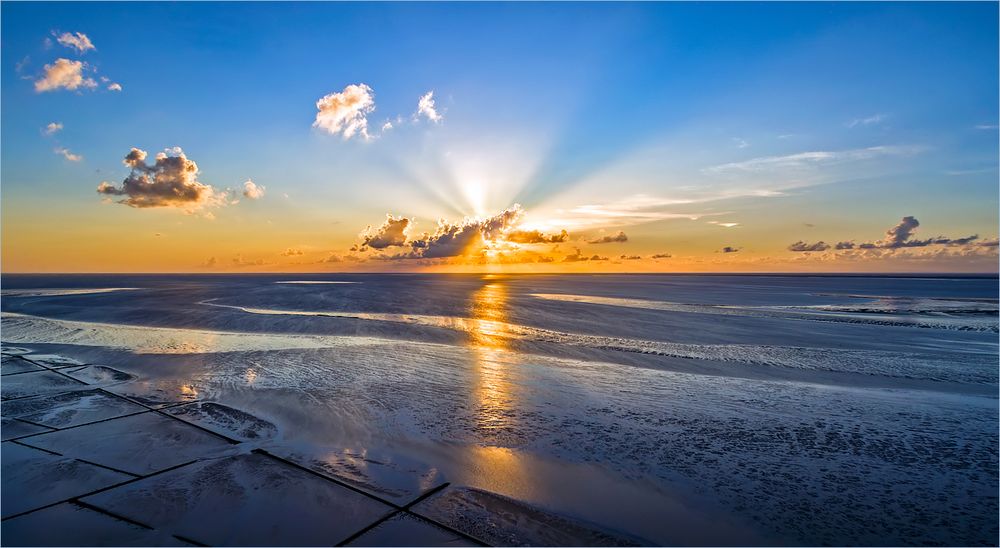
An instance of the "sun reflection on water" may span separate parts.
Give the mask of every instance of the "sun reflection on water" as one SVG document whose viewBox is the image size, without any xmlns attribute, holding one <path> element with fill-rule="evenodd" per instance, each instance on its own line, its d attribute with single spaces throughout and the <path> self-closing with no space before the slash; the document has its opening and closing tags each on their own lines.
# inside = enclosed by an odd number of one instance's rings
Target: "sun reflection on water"
<svg viewBox="0 0 1000 548">
<path fill-rule="evenodd" d="M 507 367 L 504 355 L 509 346 L 510 327 L 508 321 L 507 288 L 501 279 L 491 277 L 472 297 L 471 308 L 470 344 L 475 356 L 473 398 L 477 427 L 488 436 L 500 435 L 512 426 L 514 399 L 511 371 Z"/>
</svg>

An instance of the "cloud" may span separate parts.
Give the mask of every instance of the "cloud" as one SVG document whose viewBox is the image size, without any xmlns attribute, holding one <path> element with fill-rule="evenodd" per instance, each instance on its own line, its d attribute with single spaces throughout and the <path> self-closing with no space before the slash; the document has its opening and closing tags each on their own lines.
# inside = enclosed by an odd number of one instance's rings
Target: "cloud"
<svg viewBox="0 0 1000 548">
<path fill-rule="evenodd" d="M 625 260 L 641 260 L 642 258 L 641 256 L 635 255 L 622 255 L 618 258 Z"/>
<path fill-rule="evenodd" d="M 235 267 L 262 266 L 272 264 L 267 262 L 262 258 L 254 259 L 245 259 L 241 254 L 237 254 L 231 261 L 231 265 Z"/>
<path fill-rule="evenodd" d="M 580 249 L 576 248 L 574 253 L 564 256 L 562 262 L 572 262 L 595 261 L 606 261 L 610 259 L 604 256 L 600 256 L 596 254 L 589 256 L 582 255 Z"/>
<path fill-rule="evenodd" d="M 83 54 L 90 50 L 96 49 L 95 47 L 87 35 L 79 32 L 73 33 L 67 32 L 57 35 L 53 31 L 53 35 L 57 37 L 57 42 L 66 47 L 76 50 L 78 54 Z"/>
<path fill-rule="evenodd" d="M 788 250 L 795 252 L 818 252 L 825 251 L 831 247 L 823 241 L 819 241 L 815 243 L 809 244 L 803 241 L 798 241 L 788 246 Z"/>
<path fill-rule="evenodd" d="M 407 239 L 406 230 L 410 224 L 410 219 L 403 217 L 396 218 L 389 213 L 385 222 L 380 226 L 374 229 L 369 225 L 361 235 L 362 240 L 361 249 L 370 248 L 379 250 L 394 246 L 403 246 L 407 244 Z"/>
<path fill-rule="evenodd" d="M 880 114 L 875 114 L 865 118 L 860 118 L 852 120 L 845 125 L 849 128 L 853 128 L 859 126 L 866 126 L 879 123 L 885 120 L 887 116 Z"/>
<path fill-rule="evenodd" d="M 122 92 L 122 87 L 119 83 L 115 82 L 112 83 L 111 83 L 107 86 L 107 90 L 120 92 L 121 90 Z"/>
<path fill-rule="evenodd" d="M 736 147 L 741 149 L 746 148 L 750 146 L 748 142 L 745 140 L 741 138 L 733 138 L 734 144 L 735 142 Z"/>
<path fill-rule="evenodd" d="M 730 246 L 725 246 L 718 252 L 725 253 L 734 253 L 739 252 L 741 248 L 734 247 Z"/>
<path fill-rule="evenodd" d="M 907 248 L 918 248 L 932 246 L 965 247 L 975 244 L 979 239 L 979 235 L 972 235 L 960 238 L 954 238 L 939 236 L 923 239 L 918 239 L 914 237 L 920 223 L 914 216 L 905 216 L 896 224 L 888 229 L 881 240 L 858 243 L 852 241 L 839 241 L 832 247 L 836 251 L 865 250 L 895 250 Z M 814 244 L 808 244 L 799 240 L 788 247 L 789 251 L 802 252 L 816 252 L 829 250 L 831 246 L 821 241 Z"/>
<path fill-rule="evenodd" d="M 199 264 L 200 267 L 207 268 L 214 268 L 217 264 L 217 260 L 215 256 L 209 258 L 205 261 Z"/>
<path fill-rule="evenodd" d="M 442 116 L 437 112 L 435 102 L 433 97 L 434 91 L 429 91 L 419 98 L 417 112 L 415 116 L 418 117 L 422 115 L 431 121 L 436 123 L 442 121 Z"/>
<path fill-rule="evenodd" d="M 146 151 L 133 147 L 122 162 L 132 170 L 119 188 L 108 182 L 102 182 L 97 189 L 98 193 L 109 196 L 124 196 L 120 203 L 136 208 L 171 207 L 184 208 L 189 214 L 197 209 L 208 206 L 224 205 L 226 201 L 226 194 L 198 181 L 199 170 L 195 162 L 189 159 L 178 146 L 157 154 L 153 164 L 149 165 L 145 162 L 147 155 Z"/>
<path fill-rule="evenodd" d="M 282 256 L 300 256 L 305 254 L 302 250 L 295 248 L 287 248 L 279 254 Z"/>
<path fill-rule="evenodd" d="M 371 258 L 386 260 L 395 259 L 444 258 L 475 254 L 485 250 L 489 247 L 494 253 L 510 247 L 508 236 L 513 233 L 523 214 L 520 204 L 515 204 L 492 217 L 468 217 L 459 222 L 440 220 L 434 232 L 412 235 L 408 233 L 412 223 L 411 219 L 404 217 L 395 217 L 390 214 L 382 225 L 376 228 L 368 227 L 361 234 L 362 242 L 350 250 L 365 252 L 370 248 L 380 250 L 392 247 L 408 247 L 410 250 L 390 255 L 377 255 Z"/>
<path fill-rule="evenodd" d="M 567 241 L 570 235 L 564 229 L 560 233 L 547 235 L 538 230 L 515 230 L 506 235 L 506 240 L 511 242 L 525 244 L 550 243 L 562 243 Z"/>
<path fill-rule="evenodd" d="M 54 149 L 54 153 L 62 155 L 66 160 L 73 162 L 79 162 L 84 159 L 82 155 L 75 154 L 63 147 L 57 147 Z"/>
<path fill-rule="evenodd" d="M 473 251 L 487 242 L 495 242 L 512 229 L 519 221 L 523 213 L 520 204 L 516 204 L 489 218 L 467 218 L 463 222 L 453 224 L 440 220 L 435 234 L 426 234 L 420 239 L 414 240 L 411 245 L 421 258 L 455 257 Z"/>
<path fill-rule="evenodd" d="M 318 262 L 323 263 L 331 263 L 354 262 L 358 262 L 364 260 L 360 257 L 355 255 L 344 255 L 332 254 Z"/>
<path fill-rule="evenodd" d="M 92 78 L 82 76 L 86 64 L 80 61 L 73 61 L 63 58 L 59 58 L 53 64 L 44 66 L 44 73 L 42 77 L 34 82 L 35 91 L 39 93 L 49 91 L 54 91 L 59 89 L 76 90 L 80 88 L 93 89 L 98 85 Z"/>
<path fill-rule="evenodd" d="M 976 244 L 981 247 L 996 247 L 1000 246 L 1000 239 L 995 238 L 981 241 Z"/>
<path fill-rule="evenodd" d="M 885 247 L 902 247 L 910 237 L 915 229 L 919 226 L 919 222 L 914 216 L 906 216 L 901 219 L 901 221 L 887 231 L 885 235 Z"/>
<path fill-rule="evenodd" d="M 711 224 L 726 228 L 732 228 L 737 227 L 741 224 L 737 222 L 726 222 L 712 221 L 708 221 L 708 224 Z"/>
<path fill-rule="evenodd" d="M 619 232 L 613 235 L 607 235 L 587 240 L 587 243 L 594 244 L 619 243 L 628 241 L 628 237 L 623 231 L 619 231 Z"/>
<path fill-rule="evenodd" d="M 63 124 L 58 122 L 50 122 L 43 130 L 43 134 L 50 136 L 55 134 L 63 129 Z"/>
<path fill-rule="evenodd" d="M 651 256 L 652 259 L 667 259 L 672 257 L 673 256 L 668 253 L 659 253 Z"/>
<path fill-rule="evenodd" d="M 317 101 L 316 106 L 318 110 L 313 126 L 320 128 L 333 135 L 341 134 L 345 140 L 357 135 L 369 140 L 367 115 L 375 110 L 374 92 L 370 87 L 363 83 L 347 85 L 342 92 L 328 94 Z"/>
<path fill-rule="evenodd" d="M 774 170 L 799 170 L 852 161 L 866 160 L 883 156 L 911 154 L 920 149 L 914 147 L 892 146 L 875 146 L 866 148 L 837 151 L 812 151 L 780 156 L 773 156 L 754 158 L 746 161 L 723 164 L 706 168 L 701 171 L 708 173 L 726 174 L 773 171 Z"/>
<path fill-rule="evenodd" d="M 974 125 L 975 129 L 982 130 L 991 130 L 995 131 L 999 129 L 1000 129 L 1000 127 L 996 124 L 980 124 L 975 126 Z"/>
<path fill-rule="evenodd" d="M 258 199 L 264 196 L 265 192 L 265 187 L 262 185 L 257 185 L 250 179 L 249 179 L 243 183 L 243 189 L 242 193 L 244 197 L 254 200 Z"/>
</svg>

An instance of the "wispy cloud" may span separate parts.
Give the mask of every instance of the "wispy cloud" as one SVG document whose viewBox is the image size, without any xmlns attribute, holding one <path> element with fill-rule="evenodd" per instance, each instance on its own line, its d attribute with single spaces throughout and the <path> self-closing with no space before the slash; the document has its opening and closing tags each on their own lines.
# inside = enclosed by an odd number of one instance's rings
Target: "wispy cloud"
<svg viewBox="0 0 1000 548">
<path fill-rule="evenodd" d="M 84 159 L 82 155 L 75 154 L 63 147 L 56 147 L 54 150 L 55 153 L 63 156 L 67 160 L 73 162 L 79 162 Z"/>
<path fill-rule="evenodd" d="M 708 221 L 708 224 L 711 224 L 725 228 L 732 228 L 740 226 L 740 223 L 736 222 L 722 222 L 712 220 L 714 221 Z"/>
<path fill-rule="evenodd" d="M 852 120 L 845 124 L 849 128 L 853 128 L 859 126 L 867 126 L 881 123 L 888 117 L 883 114 L 875 114 L 864 118 L 857 118 Z"/>
<path fill-rule="evenodd" d="M 78 54 L 83 54 L 90 50 L 95 50 L 95 47 L 87 35 L 79 32 L 72 33 L 66 32 L 59 34 L 53 31 L 53 36 L 56 36 L 57 42 L 66 47 L 76 50 Z"/>
<path fill-rule="evenodd" d="M 974 125 L 975 129 L 982 130 L 995 130 L 993 131 L 1000 129 L 1000 127 L 996 124 L 980 124 L 975 126 Z"/>
<path fill-rule="evenodd" d="M 47 124 L 43 130 L 43 133 L 48 136 L 54 135 L 60 131 L 64 128 L 63 124 L 59 122 L 52 122 Z"/>
<path fill-rule="evenodd" d="M 701 170 L 706 173 L 723 174 L 813 169 L 817 167 L 848 162 L 867 160 L 887 156 L 907 155 L 919 152 L 922 148 L 911 146 L 874 146 L 865 148 L 836 151 L 810 151 L 780 156 L 770 156 L 754 158 L 739 162 L 733 162 L 709 167 Z"/>
</svg>

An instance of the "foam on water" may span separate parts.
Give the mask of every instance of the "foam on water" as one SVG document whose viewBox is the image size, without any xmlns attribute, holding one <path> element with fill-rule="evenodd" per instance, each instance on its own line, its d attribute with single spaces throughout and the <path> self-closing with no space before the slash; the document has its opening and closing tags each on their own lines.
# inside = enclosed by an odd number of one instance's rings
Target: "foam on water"
<svg viewBox="0 0 1000 548">
<path fill-rule="evenodd" d="M 302 311 L 269 309 L 228 305 L 211 302 L 201 302 L 206 305 L 232 309 L 252 314 L 317 316 L 412 324 L 452 329 L 469 333 L 578 346 L 607 350 L 684 358 L 825 371 L 846 372 L 894 377 L 978 384 L 995 384 L 998 378 L 994 357 L 985 355 L 969 356 L 967 368 L 956 368 L 953 360 L 929 358 L 918 354 L 867 350 L 851 350 L 764 345 L 731 344 L 717 345 L 676 343 L 569 333 L 497 321 L 448 316 L 328 311 Z"/>
<path fill-rule="evenodd" d="M 534 293 L 533 297 L 547 300 L 677 312 L 817 321 L 888 326 L 1000 333 L 996 303 L 925 299 L 885 299 L 879 302 L 863 305 L 823 305 L 765 306 L 689 304 L 641 299 L 564 294 Z"/>
</svg>

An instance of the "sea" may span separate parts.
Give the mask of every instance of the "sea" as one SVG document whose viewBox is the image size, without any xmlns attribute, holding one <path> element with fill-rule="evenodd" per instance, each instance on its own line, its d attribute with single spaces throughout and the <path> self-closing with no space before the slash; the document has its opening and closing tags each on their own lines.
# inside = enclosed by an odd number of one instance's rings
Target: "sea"
<svg viewBox="0 0 1000 548">
<path fill-rule="evenodd" d="M 485 522 L 476 533 L 499 544 L 552 542 L 675 545 L 995 545 L 998 540 L 998 284 L 996 276 L 640 275 L 513 275 L 487 274 L 2 275 L 1 344 L 115 369 L 135 380 L 110 388 L 150 405 L 208 401 L 230 410 L 229 425 L 253 432 L 260 446 L 394 500 L 404 500 L 433 483 L 448 482 L 460 494 L 429 506 L 427 512 L 444 523 Z M 546 537 L 547 531 L 562 528 L 570 537 Z"/>
</svg>

